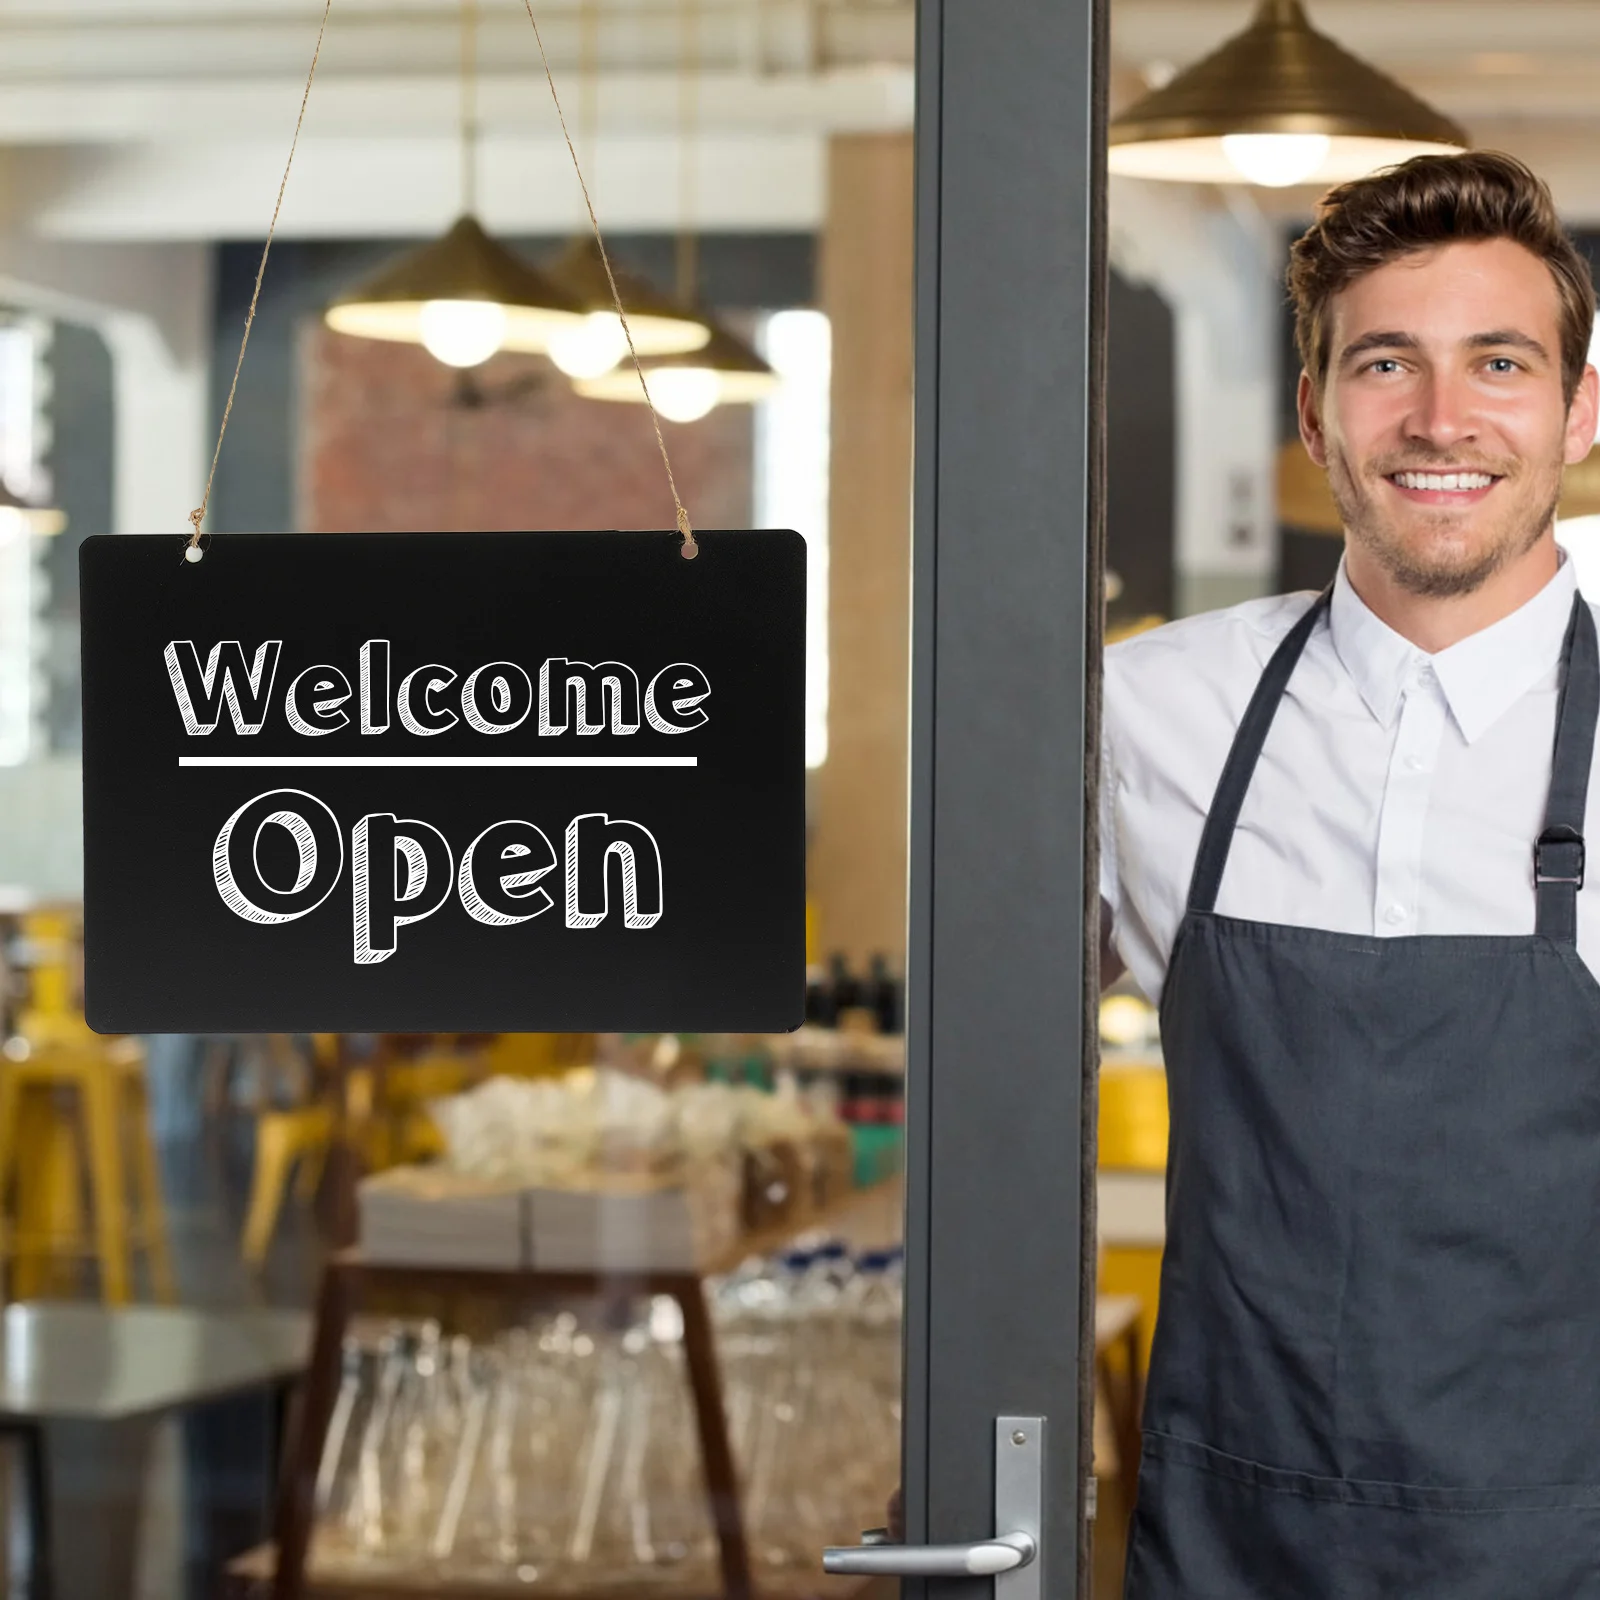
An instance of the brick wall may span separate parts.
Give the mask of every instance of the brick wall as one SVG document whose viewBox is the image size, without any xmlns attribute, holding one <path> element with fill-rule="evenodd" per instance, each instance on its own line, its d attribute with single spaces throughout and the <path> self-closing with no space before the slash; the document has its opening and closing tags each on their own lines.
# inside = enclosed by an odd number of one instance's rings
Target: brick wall
<svg viewBox="0 0 1600 1600">
<path fill-rule="evenodd" d="M 297 347 L 301 392 L 298 526 L 310 531 L 421 531 L 614 528 L 670 528 L 673 506 L 646 407 L 582 400 L 543 358 L 499 355 L 472 374 L 488 403 L 469 409 L 454 399 L 459 378 L 419 348 L 351 338 L 308 323 Z M 751 408 L 730 405 L 691 425 L 661 423 L 680 493 L 697 527 L 741 528 L 751 526 L 753 449 Z"/>
</svg>

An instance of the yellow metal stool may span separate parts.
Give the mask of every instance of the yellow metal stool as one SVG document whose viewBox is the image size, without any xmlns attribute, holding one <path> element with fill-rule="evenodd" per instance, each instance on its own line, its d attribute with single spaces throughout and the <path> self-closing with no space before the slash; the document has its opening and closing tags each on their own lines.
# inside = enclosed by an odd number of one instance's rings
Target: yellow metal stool
<svg viewBox="0 0 1600 1600">
<path fill-rule="evenodd" d="M 77 1130 L 45 1095 L 22 1096 L 16 1136 L 18 1167 L 13 1221 L 8 1226 L 8 1237 L 19 1236 L 30 1243 L 21 1254 L 13 1254 L 10 1298 L 17 1301 L 72 1297 L 80 1291 L 80 1263 L 39 1248 L 42 1241 L 82 1237 L 86 1224 L 84 1177 Z"/>
<path fill-rule="evenodd" d="M 133 1039 L 31 1044 L 0 1061 L 0 1196 L 15 1193 L 18 1226 L 10 1244 L 20 1272 L 37 1257 L 86 1256 L 97 1260 L 102 1298 L 113 1305 L 131 1300 L 134 1253 L 145 1253 L 153 1296 L 166 1303 L 176 1301 L 176 1286 L 166 1232 L 157 1158 L 151 1132 L 142 1048 Z M 76 1159 L 79 1136 L 86 1155 L 90 1216 L 87 1230 L 79 1224 L 78 1175 L 66 1176 Z"/>
<path fill-rule="evenodd" d="M 296 1196 L 309 1206 L 316 1194 L 330 1149 L 342 1122 L 341 1087 L 348 1097 L 348 1079 L 341 1085 L 339 1036 L 317 1033 L 312 1036 L 306 1103 L 285 1109 L 261 1104 L 256 1109 L 256 1140 L 250 1199 L 240 1245 L 243 1262 L 256 1269 L 263 1265 L 293 1175 Z"/>
<path fill-rule="evenodd" d="M 298 1196 L 308 1202 L 314 1195 L 337 1124 L 333 1105 L 316 1104 L 298 1108 L 262 1110 L 256 1116 L 256 1150 L 250 1202 L 241 1242 L 241 1255 L 247 1264 L 258 1268 L 265 1260 L 294 1167 L 299 1163 Z"/>
<path fill-rule="evenodd" d="M 594 1034 L 521 1033 L 497 1035 L 486 1049 L 486 1070 L 489 1075 L 535 1078 L 558 1077 L 572 1067 L 593 1064 L 596 1041 Z"/>
<path fill-rule="evenodd" d="M 297 1198 L 307 1203 L 314 1197 L 331 1145 L 338 1136 L 355 1148 L 363 1171 L 378 1171 L 402 1161 L 422 1160 L 441 1152 L 442 1142 L 424 1110 L 428 1101 L 458 1093 L 483 1076 L 481 1053 L 464 1048 L 443 1049 L 420 1047 L 419 1054 L 338 1070 L 336 1038 L 318 1035 L 313 1040 L 320 1098 L 299 1108 L 258 1110 L 256 1153 L 249 1208 L 241 1240 L 241 1255 L 247 1264 L 258 1269 L 264 1262 L 294 1173 Z"/>
<path fill-rule="evenodd" d="M 81 1003 L 81 918 L 76 911 L 64 908 L 39 908 L 25 914 L 20 921 L 22 940 L 29 952 L 26 997 L 17 1019 L 18 1032 L 35 1046 L 47 1043 L 92 1044 L 98 1039 L 84 1020 Z"/>
</svg>

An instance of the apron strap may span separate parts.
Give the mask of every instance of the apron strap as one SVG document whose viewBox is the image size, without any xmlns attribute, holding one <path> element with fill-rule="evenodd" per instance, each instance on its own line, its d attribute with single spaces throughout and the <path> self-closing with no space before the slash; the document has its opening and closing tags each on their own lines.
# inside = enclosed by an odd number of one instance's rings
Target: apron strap
<svg viewBox="0 0 1600 1600">
<path fill-rule="evenodd" d="M 1287 685 L 1316 624 L 1331 602 L 1332 584 L 1322 592 L 1279 645 L 1263 673 L 1242 720 L 1226 762 L 1205 823 L 1191 881 L 1188 908 L 1191 912 L 1213 912 L 1240 812 L 1256 765 Z"/>
<path fill-rule="evenodd" d="M 1534 877 L 1536 893 L 1536 933 L 1564 944 L 1577 944 L 1577 896 L 1584 883 L 1586 852 L 1584 830 L 1597 719 L 1600 715 L 1600 656 L 1592 610 L 1581 594 L 1576 597 L 1564 645 L 1551 783 L 1543 830 L 1534 848 Z"/>
</svg>

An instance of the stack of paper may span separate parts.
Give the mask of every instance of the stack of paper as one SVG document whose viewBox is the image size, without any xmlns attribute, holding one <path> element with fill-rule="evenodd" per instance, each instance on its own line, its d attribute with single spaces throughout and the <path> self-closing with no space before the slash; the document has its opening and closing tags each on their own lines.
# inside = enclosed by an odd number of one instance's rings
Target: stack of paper
<svg viewBox="0 0 1600 1600">
<path fill-rule="evenodd" d="M 564 1187 L 533 1187 L 481 1180 L 430 1167 L 399 1167 L 365 1180 L 360 1187 L 361 1251 L 367 1261 L 511 1270 L 529 1268 L 554 1271 L 695 1272 L 735 1245 L 739 1231 L 740 1179 L 733 1162 L 697 1163 L 691 1177 L 616 1173 L 593 1176 Z"/>
<path fill-rule="evenodd" d="M 738 1231 L 738 1182 L 729 1166 L 714 1163 L 698 1170 L 689 1184 L 645 1175 L 598 1177 L 581 1187 L 529 1189 L 530 1266 L 549 1270 L 696 1271 L 734 1244 Z"/>
<path fill-rule="evenodd" d="M 366 1179 L 359 1186 L 360 1239 L 363 1256 L 370 1261 L 507 1270 L 526 1265 L 524 1190 L 517 1184 L 490 1182 L 425 1166 L 395 1168 Z"/>
</svg>

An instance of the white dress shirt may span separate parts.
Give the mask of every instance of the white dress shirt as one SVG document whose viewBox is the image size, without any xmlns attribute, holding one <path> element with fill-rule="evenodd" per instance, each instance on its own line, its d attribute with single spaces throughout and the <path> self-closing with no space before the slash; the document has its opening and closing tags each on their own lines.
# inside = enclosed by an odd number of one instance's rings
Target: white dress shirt
<svg viewBox="0 0 1600 1600">
<path fill-rule="evenodd" d="M 1287 688 L 1245 800 L 1215 909 L 1225 916 L 1366 935 L 1531 934 L 1536 923 L 1531 851 L 1542 826 L 1550 778 L 1561 652 L 1577 583 L 1566 559 L 1546 588 L 1511 616 L 1435 655 L 1427 655 L 1380 621 L 1355 594 L 1341 566 L 1328 613 L 1316 626 Z M 1240 721 L 1271 654 L 1315 596 L 1301 594 L 1264 599 L 1177 622 L 1110 647 L 1105 653 L 1100 892 L 1112 911 L 1114 945 L 1145 995 L 1159 1001 L 1171 947 L 1184 911 L 1203 822 Z M 1579 953 L 1591 970 L 1600 969 L 1600 881 L 1579 893 Z M 1586 831 L 1600 853 L 1600 784 L 1591 783 Z"/>
</svg>

